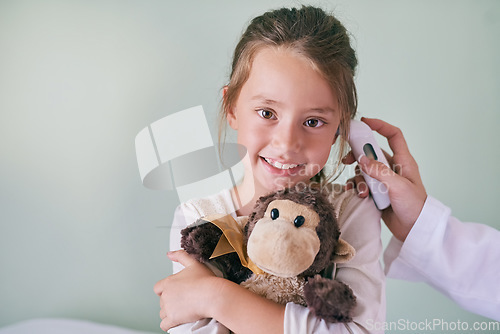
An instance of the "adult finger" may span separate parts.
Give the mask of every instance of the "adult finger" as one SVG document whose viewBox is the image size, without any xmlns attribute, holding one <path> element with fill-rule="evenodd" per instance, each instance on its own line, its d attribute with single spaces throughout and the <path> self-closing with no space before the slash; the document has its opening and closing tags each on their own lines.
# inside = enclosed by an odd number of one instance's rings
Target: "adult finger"
<svg viewBox="0 0 500 334">
<path fill-rule="evenodd" d="M 389 166 L 393 166 L 393 162 L 394 160 L 392 155 L 385 151 L 386 150 L 381 149 L 389 165 Z"/>
<path fill-rule="evenodd" d="M 355 177 L 356 181 L 356 187 L 358 194 L 359 197 L 364 198 L 368 196 L 369 194 L 369 189 L 367 184 L 362 176 L 357 176 Z"/>
<path fill-rule="evenodd" d="M 390 147 L 394 154 L 410 154 L 409 149 L 403 134 L 400 129 L 390 124 L 379 119 L 375 119 L 367 118 L 363 117 L 361 120 L 371 127 L 371 129 L 377 132 L 383 136 L 387 138 Z"/>
<path fill-rule="evenodd" d="M 368 196 L 369 194 L 369 189 L 365 179 L 364 178 L 361 172 L 361 168 L 358 163 L 355 168 L 355 176 L 353 177 L 353 181 L 357 191 L 359 197 L 364 198 Z"/>
<path fill-rule="evenodd" d="M 395 176 L 400 177 L 391 169 L 387 166 L 381 162 L 370 159 L 363 155 L 360 160 L 360 166 L 364 173 L 365 173 L 371 177 L 374 178 L 388 186 L 395 180 Z"/>
<path fill-rule="evenodd" d="M 356 190 L 358 197 L 363 198 L 367 197 L 369 194 L 369 189 L 367 185 L 363 176 L 358 173 L 357 174 L 357 175 L 351 178 L 347 181 L 344 189 L 347 191 L 352 189 L 356 189 Z M 360 167 L 356 166 L 357 170 Z"/>
<path fill-rule="evenodd" d="M 353 164 L 356 160 L 351 150 L 347 155 L 342 158 L 342 163 L 346 165 L 348 165 Z"/>
</svg>

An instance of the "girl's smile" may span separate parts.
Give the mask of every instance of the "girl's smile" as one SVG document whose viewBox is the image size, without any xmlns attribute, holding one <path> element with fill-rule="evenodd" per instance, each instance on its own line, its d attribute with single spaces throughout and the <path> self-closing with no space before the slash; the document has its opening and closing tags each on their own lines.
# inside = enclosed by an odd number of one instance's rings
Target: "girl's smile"
<svg viewBox="0 0 500 334">
<path fill-rule="evenodd" d="M 265 168 L 271 173 L 282 176 L 292 176 L 297 174 L 302 168 L 306 164 L 298 164 L 286 162 L 281 162 L 265 157 L 260 157 L 263 162 Z"/>
<path fill-rule="evenodd" d="M 303 164 L 283 163 L 281 163 L 270 158 L 262 157 L 260 157 L 264 160 L 271 166 L 281 170 L 292 170 L 303 165 Z"/>
<path fill-rule="evenodd" d="M 253 60 L 248 79 L 243 85 L 233 109 L 228 112 L 227 118 L 230 126 L 238 132 L 238 143 L 247 147 L 247 155 L 244 160 L 245 170 L 245 178 L 238 191 L 254 193 L 259 196 L 269 192 L 301 182 L 307 182 L 323 168 L 328 159 L 331 147 L 336 138 L 335 134 L 340 122 L 340 115 L 337 98 L 329 84 L 308 59 L 288 48 L 265 47 L 258 51 Z"/>
</svg>

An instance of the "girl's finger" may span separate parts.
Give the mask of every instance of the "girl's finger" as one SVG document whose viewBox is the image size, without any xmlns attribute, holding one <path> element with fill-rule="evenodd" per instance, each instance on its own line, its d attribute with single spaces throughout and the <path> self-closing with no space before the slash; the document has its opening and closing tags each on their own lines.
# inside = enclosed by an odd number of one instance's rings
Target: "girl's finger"
<svg viewBox="0 0 500 334">
<path fill-rule="evenodd" d="M 156 295 L 161 296 L 161 295 L 163 291 L 163 283 L 165 279 L 159 281 L 155 284 L 153 289 Z"/>
<path fill-rule="evenodd" d="M 164 331 L 166 332 L 173 327 L 175 327 L 175 324 L 171 323 L 171 322 L 168 317 L 166 317 L 161 321 L 160 326 L 160 328 Z"/>
<path fill-rule="evenodd" d="M 162 308 L 159 313 L 160 319 L 164 320 L 162 319 L 166 318 L 167 314 L 166 316 L 166 311 Z"/>
<path fill-rule="evenodd" d="M 176 251 L 168 252 L 167 255 L 169 259 L 175 262 L 179 263 L 185 267 L 187 267 L 191 265 L 199 263 L 198 261 L 193 258 L 184 250 L 178 250 Z"/>
</svg>

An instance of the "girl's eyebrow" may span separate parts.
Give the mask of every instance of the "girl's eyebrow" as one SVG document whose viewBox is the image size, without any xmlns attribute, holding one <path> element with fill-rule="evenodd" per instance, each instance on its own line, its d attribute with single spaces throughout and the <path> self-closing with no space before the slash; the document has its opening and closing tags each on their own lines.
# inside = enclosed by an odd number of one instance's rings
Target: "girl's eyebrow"
<svg viewBox="0 0 500 334">
<path fill-rule="evenodd" d="M 268 98 L 262 95 L 256 95 L 251 98 L 252 101 L 256 101 L 264 104 L 271 105 L 278 105 L 282 104 L 281 102 Z M 335 113 L 335 109 L 327 106 L 323 107 L 319 107 L 305 108 L 305 110 L 322 114 L 331 113 Z"/>
<path fill-rule="evenodd" d="M 330 113 L 334 113 L 335 111 L 335 109 L 328 107 L 324 107 L 322 108 L 311 108 L 308 110 L 312 111 L 317 112 L 321 114 Z"/>
<path fill-rule="evenodd" d="M 277 105 L 275 104 L 280 104 L 280 102 L 264 97 L 266 96 L 260 95 L 256 95 L 251 98 L 252 101 L 256 101 L 268 104 L 272 104 Z"/>
</svg>

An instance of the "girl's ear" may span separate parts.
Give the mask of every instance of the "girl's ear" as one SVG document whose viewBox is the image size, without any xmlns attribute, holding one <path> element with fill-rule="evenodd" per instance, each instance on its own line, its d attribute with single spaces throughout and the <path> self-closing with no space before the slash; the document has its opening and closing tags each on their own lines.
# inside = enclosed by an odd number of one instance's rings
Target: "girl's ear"
<svg viewBox="0 0 500 334">
<path fill-rule="evenodd" d="M 238 124 L 236 114 L 232 109 L 227 111 L 226 118 L 230 126 L 233 130 L 238 130 Z"/>
<path fill-rule="evenodd" d="M 238 130 L 236 114 L 233 109 L 234 108 L 227 108 L 226 111 L 226 118 L 230 126 L 233 130 Z M 227 85 L 223 87 L 223 97 L 224 105 L 226 105 L 225 101 L 228 88 L 228 86 Z"/>
</svg>

